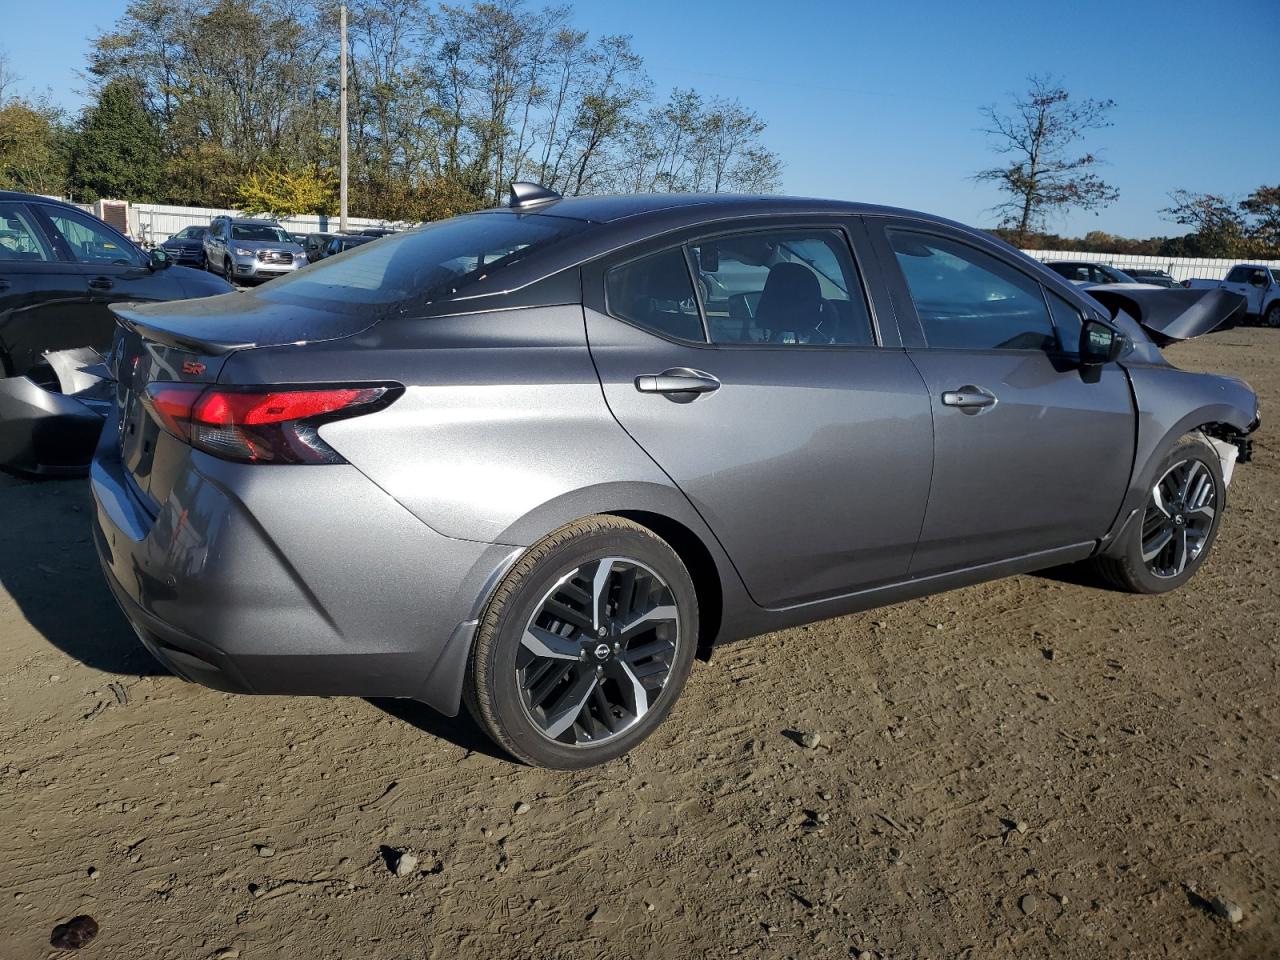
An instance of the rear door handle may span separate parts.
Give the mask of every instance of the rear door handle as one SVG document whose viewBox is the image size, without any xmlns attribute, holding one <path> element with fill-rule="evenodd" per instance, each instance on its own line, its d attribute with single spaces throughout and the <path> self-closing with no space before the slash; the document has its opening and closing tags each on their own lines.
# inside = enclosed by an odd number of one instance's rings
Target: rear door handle
<svg viewBox="0 0 1280 960">
<path fill-rule="evenodd" d="M 0 278 L 0 291 L 8 290 L 11 285 L 10 281 L 2 278 Z"/>
<path fill-rule="evenodd" d="M 88 283 L 88 287 L 95 289 L 111 289 L 114 284 L 112 279 L 108 277 L 103 276 L 90 279 Z"/>
<path fill-rule="evenodd" d="M 713 392 L 721 387 L 721 382 L 710 374 L 688 368 L 671 368 L 655 375 L 643 375 L 635 377 L 635 385 L 637 390 L 644 393 L 657 393 L 669 395 L 687 395 L 690 400 L 699 395 Z"/>
<path fill-rule="evenodd" d="M 971 385 L 967 385 L 954 390 L 942 393 L 942 401 L 943 405 L 959 408 L 964 412 L 977 413 L 996 404 L 997 398 L 992 394 L 982 388 Z"/>
</svg>

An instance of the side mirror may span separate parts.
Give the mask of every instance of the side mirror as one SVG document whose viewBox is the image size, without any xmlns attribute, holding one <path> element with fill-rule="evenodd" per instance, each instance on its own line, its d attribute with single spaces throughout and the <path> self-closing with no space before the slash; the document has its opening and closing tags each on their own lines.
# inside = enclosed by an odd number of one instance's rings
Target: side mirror
<svg viewBox="0 0 1280 960">
<path fill-rule="evenodd" d="M 149 266 L 153 270 L 158 270 L 168 268 L 171 264 L 167 253 L 164 249 L 157 247 L 150 252 Z"/>
<path fill-rule="evenodd" d="M 1095 320 L 1086 320 L 1082 326 L 1079 345 L 1079 355 L 1081 364 L 1085 366 L 1098 366 L 1114 361 L 1119 358 L 1125 344 L 1124 336 L 1108 325 Z"/>
</svg>

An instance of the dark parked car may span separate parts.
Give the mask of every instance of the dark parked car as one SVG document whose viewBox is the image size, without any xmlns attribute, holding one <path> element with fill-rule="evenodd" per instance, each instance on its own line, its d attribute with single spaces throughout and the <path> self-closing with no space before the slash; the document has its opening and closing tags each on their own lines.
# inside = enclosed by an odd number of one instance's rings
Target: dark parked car
<svg viewBox="0 0 1280 960">
<path fill-rule="evenodd" d="M 375 238 L 391 235 L 399 231 L 389 228 L 366 228 L 357 232 L 357 235 Z"/>
<path fill-rule="evenodd" d="M 327 245 L 334 235 L 326 232 L 316 232 L 307 234 L 302 242 L 303 249 L 309 262 L 316 262 L 324 257 Z"/>
<path fill-rule="evenodd" d="M 223 280 L 186 267 L 172 266 L 164 248 L 148 254 L 107 224 L 69 204 L 22 193 L 0 192 L 0 375 L 8 379 L 0 380 L 0 464 L 36 472 L 72 472 L 85 469 L 104 411 L 66 395 L 83 390 L 86 380 L 78 370 L 95 351 L 107 352 L 117 323 L 107 308 L 118 301 L 146 302 L 210 296 L 233 289 Z"/>
<path fill-rule="evenodd" d="M 1117 586 L 1152 594 L 1182 586 L 1206 560 L 1217 533 L 1233 468 L 1257 422 L 1257 397 L 1242 380 L 1174 369 L 1139 322 L 1182 337 L 1205 331 L 1240 298 L 1222 291 L 1121 290 L 1112 308 L 990 235 L 930 216 L 886 207 L 800 199 L 662 195 L 563 199 L 534 185 L 514 185 L 512 207 L 451 219 L 382 239 L 236 298 L 116 309 L 122 324 L 113 356 L 121 387 L 94 463 L 95 539 L 109 583 L 146 646 L 180 675 L 227 691 L 415 698 L 452 715 L 463 700 L 498 743 L 526 762 L 574 769 L 617 757 L 642 741 L 673 707 L 700 647 L 1020 572 L 1089 559 Z"/>
<path fill-rule="evenodd" d="M 324 257 L 329 257 L 355 247 L 372 242 L 377 237 L 362 235 L 333 235 L 324 248 Z"/>
<path fill-rule="evenodd" d="M 1180 286 L 1179 282 L 1164 270 L 1149 268 L 1133 268 L 1124 271 L 1136 282 L 1169 288 Z"/>
<path fill-rule="evenodd" d="M 171 261 L 178 264 L 188 264 L 199 267 L 203 265 L 203 240 L 208 228 L 203 226 L 188 226 L 170 237 L 161 244 L 161 248 L 166 251 Z"/>
<path fill-rule="evenodd" d="M 1086 284 L 1113 284 L 1138 282 L 1134 277 L 1107 264 L 1085 261 L 1051 261 L 1044 263 L 1047 268 L 1075 283 Z"/>
</svg>

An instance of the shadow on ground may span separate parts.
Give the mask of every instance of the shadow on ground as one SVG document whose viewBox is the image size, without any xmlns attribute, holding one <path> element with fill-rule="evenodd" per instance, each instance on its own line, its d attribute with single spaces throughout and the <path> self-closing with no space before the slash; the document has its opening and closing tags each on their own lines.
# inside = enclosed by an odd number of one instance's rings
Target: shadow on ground
<svg viewBox="0 0 1280 960">
<path fill-rule="evenodd" d="M 95 669 L 118 674 L 150 675 L 168 672 L 144 649 L 115 603 L 102 576 L 91 537 L 91 499 L 85 479 L 33 481 L 10 475 L 0 476 L 0 517 L 0 584 L 32 627 L 57 649 Z"/>
<path fill-rule="evenodd" d="M 398 699 L 370 699 L 369 703 L 390 715 L 428 734 L 442 739 L 470 752 L 476 752 L 497 759 L 513 763 L 518 762 L 495 744 L 479 726 L 463 705 L 456 717 L 448 717 L 417 701 Z"/>
</svg>

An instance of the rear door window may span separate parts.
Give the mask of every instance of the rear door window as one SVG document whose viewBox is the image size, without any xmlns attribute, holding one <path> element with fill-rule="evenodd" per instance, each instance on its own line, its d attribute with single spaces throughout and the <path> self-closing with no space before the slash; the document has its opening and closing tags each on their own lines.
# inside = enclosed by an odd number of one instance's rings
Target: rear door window
<svg viewBox="0 0 1280 960">
<path fill-rule="evenodd" d="M 950 238 L 904 230 L 892 229 L 885 231 L 905 279 L 928 346 L 935 349 L 1005 349 L 1045 350 L 1056 348 L 1054 329 L 1039 283 L 993 256 Z"/>
<path fill-rule="evenodd" d="M 712 342 L 808 346 L 871 346 L 875 344 L 867 302 L 844 235 L 837 230 L 811 228 L 762 231 L 700 240 L 690 244 L 691 262 L 696 266 L 699 291 L 705 311 L 708 333 Z"/>
</svg>

